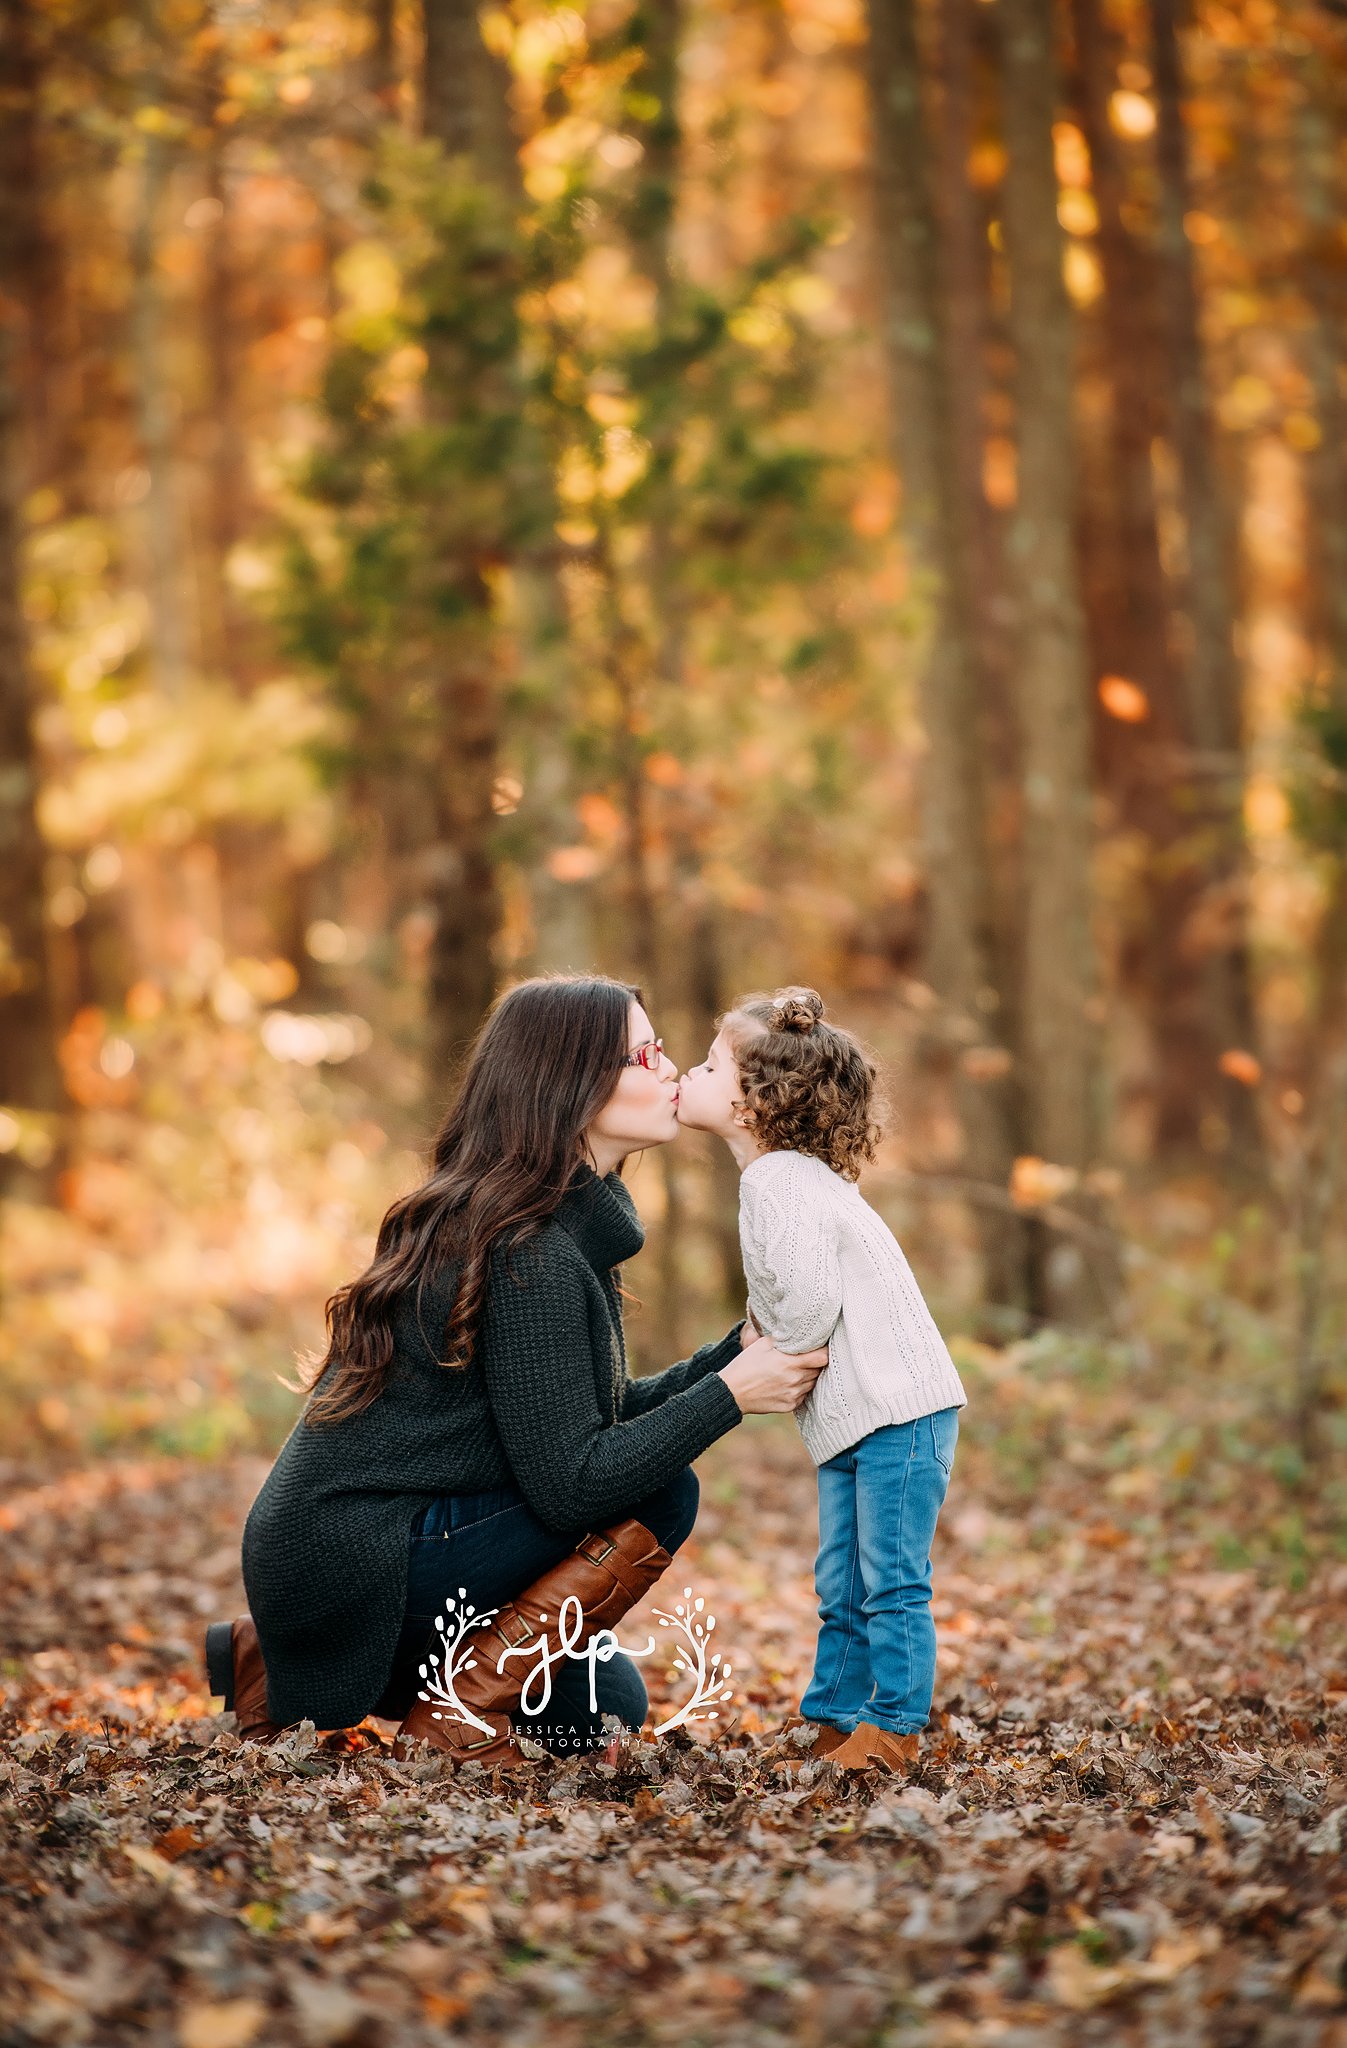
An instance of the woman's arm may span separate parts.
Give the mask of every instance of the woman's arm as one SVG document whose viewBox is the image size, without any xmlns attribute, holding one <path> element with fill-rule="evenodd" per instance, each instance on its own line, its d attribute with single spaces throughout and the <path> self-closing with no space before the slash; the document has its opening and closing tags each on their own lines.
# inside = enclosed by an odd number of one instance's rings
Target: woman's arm
<svg viewBox="0 0 1347 2048">
<path fill-rule="evenodd" d="M 785 1351 L 796 1354 L 825 1344 L 842 1310 L 841 1278 L 833 1219 L 818 1196 L 809 1174 L 792 1165 L 776 1170 L 766 1185 L 749 1179 L 741 1184 L 740 1237 L 751 1314 L 759 1329 Z"/>
<path fill-rule="evenodd" d="M 585 1523 L 601 1526 L 665 1483 L 743 1418 L 735 1394 L 714 1369 L 648 1411 L 608 1424 L 598 1406 L 593 1360 L 589 1297 L 576 1253 L 543 1236 L 518 1249 L 513 1258 L 522 1286 L 506 1273 L 504 1259 L 493 1258 L 480 1340 L 480 1356 L 496 1423 L 517 1484 L 536 1516 L 550 1527 L 567 1531 Z"/>
<path fill-rule="evenodd" d="M 622 1390 L 622 1414 L 624 1419 L 647 1412 L 699 1382 L 708 1372 L 718 1371 L 741 1354 L 740 1334 L 745 1327 L 742 1318 L 727 1335 L 704 1345 L 686 1359 L 671 1365 L 659 1373 L 637 1378 L 625 1377 Z"/>
</svg>

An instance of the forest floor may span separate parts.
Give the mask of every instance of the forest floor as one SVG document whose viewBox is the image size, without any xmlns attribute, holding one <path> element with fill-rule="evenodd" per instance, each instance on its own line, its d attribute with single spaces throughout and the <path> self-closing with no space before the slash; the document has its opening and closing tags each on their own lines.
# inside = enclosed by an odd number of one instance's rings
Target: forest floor
<svg viewBox="0 0 1347 2048">
<path fill-rule="evenodd" d="M 1008 1495 L 974 1440 L 960 1458 L 937 1545 L 938 1705 L 909 1775 L 874 1784 L 845 1780 L 824 1760 L 790 1776 L 771 1737 L 807 1681 L 814 1641 L 815 1477 L 790 1418 L 754 1418 L 701 1459 L 702 1513 L 673 1575 L 621 1624 L 623 1642 L 639 1641 L 686 1584 L 705 1598 L 736 1689 L 727 1717 L 652 1739 L 652 1724 L 684 1697 L 671 1662 L 644 1661 L 653 1714 L 614 1766 L 589 1756 L 506 1774 L 391 1759 L 388 1723 L 327 1737 L 304 1726 L 276 1749 L 242 1742 L 205 1692 L 199 1652 L 205 1622 L 242 1612 L 239 1530 L 267 1460 L 119 1459 L 49 1474 L 11 1467 L 0 1519 L 0 1803 L 0 2042 L 193 2048 L 444 2042 L 583 2048 L 777 2043 L 1070 2048 L 1092 2043 L 1347 2048 L 1347 1565 L 1332 1553 L 1238 1564 L 1132 1471 L 1054 1459 L 1029 1497 Z"/>
</svg>

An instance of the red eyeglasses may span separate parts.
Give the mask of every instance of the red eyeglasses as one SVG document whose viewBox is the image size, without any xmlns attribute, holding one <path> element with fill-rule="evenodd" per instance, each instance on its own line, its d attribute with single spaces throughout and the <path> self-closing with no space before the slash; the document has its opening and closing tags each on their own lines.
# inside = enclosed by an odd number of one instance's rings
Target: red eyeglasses
<svg viewBox="0 0 1347 2048">
<path fill-rule="evenodd" d="M 624 1066 L 640 1065 L 648 1070 L 657 1071 L 663 1055 L 663 1037 L 657 1037 L 630 1052 L 623 1061 Z"/>
</svg>

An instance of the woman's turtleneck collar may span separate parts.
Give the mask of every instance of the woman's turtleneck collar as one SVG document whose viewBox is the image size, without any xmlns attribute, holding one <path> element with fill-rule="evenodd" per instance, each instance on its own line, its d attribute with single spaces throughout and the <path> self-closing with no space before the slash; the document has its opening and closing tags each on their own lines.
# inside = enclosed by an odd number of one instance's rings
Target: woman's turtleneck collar
<svg viewBox="0 0 1347 2048">
<path fill-rule="evenodd" d="M 630 1194 L 617 1169 L 601 1178 L 591 1163 L 583 1162 L 575 1170 L 555 1214 L 597 1273 L 604 1273 L 641 1250 L 646 1236 Z"/>
</svg>

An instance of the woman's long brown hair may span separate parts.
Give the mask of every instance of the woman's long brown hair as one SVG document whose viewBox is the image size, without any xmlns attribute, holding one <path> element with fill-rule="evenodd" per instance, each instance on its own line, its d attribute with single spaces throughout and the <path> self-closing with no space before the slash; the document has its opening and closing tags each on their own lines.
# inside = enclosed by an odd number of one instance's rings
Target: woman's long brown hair
<svg viewBox="0 0 1347 2048">
<path fill-rule="evenodd" d="M 578 977 L 553 972 L 520 982 L 500 996 L 474 1040 L 458 1095 L 433 1140 L 427 1180 L 391 1205 L 380 1226 L 373 1260 L 364 1273 L 332 1294 L 324 1308 L 329 1341 L 324 1356 L 302 1362 L 300 1391 L 310 1390 L 303 1417 L 306 1424 L 337 1422 L 358 1413 L 377 1397 L 387 1378 L 394 1347 L 391 1314 L 396 1299 L 414 1282 L 418 1324 L 423 1289 L 429 1275 L 449 1259 L 462 1261 L 446 1335 L 446 1368 L 465 1369 L 471 1359 L 495 1244 L 521 1245 L 554 1211 L 585 1154 L 583 1132 L 609 1099 L 621 1076 L 628 1048 L 631 1005 L 644 1000 L 640 987 L 604 976 Z"/>
</svg>

